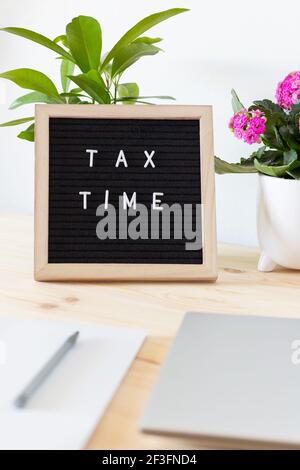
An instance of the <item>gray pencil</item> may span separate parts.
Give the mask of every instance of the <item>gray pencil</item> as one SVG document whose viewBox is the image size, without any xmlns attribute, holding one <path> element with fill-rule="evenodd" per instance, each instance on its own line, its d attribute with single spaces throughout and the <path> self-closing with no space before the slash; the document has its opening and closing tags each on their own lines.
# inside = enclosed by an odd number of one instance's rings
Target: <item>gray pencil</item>
<svg viewBox="0 0 300 470">
<path fill-rule="evenodd" d="M 42 384 L 68 352 L 75 344 L 80 333 L 77 331 L 68 338 L 57 351 L 48 361 L 45 365 L 30 382 L 15 400 L 14 405 L 19 408 L 24 408 L 29 400 L 35 392 Z"/>
</svg>

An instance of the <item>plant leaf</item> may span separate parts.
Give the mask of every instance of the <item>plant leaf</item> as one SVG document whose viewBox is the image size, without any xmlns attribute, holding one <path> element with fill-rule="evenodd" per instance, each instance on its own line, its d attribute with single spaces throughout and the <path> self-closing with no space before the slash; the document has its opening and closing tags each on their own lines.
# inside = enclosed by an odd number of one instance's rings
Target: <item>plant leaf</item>
<svg viewBox="0 0 300 470">
<path fill-rule="evenodd" d="M 154 99 L 171 100 L 177 100 L 174 97 L 170 96 L 159 95 L 157 96 L 153 95 L 155 96 L 139 96 L 140 99 Z M 137 98 L 134 96 L 127 96 L 129 97 L 125 97 L 117 99 L 116 101 L 124 101 L 128 99 L 131 100 L 129 99 Z"/>
<path fill-rule="evenodd" d="M 74 70 L 75 64 L 69 61 L 70 60 L 63 59 L 61 63 L 60 71 L 61 77 L 61 81 L 62 87 L 64 92 L 68 92 L 70 83 L 70 78 L 69 80 L 68 76 L 73 74 Z"/>
<path fill-rule="evenodd" d="M 60 96 L 67 97 L 78 97 L 91 98 L 88 96 L 80 93 L 68 92 L 63 92 L 65 93 L 61 93 Z"/>
<path fill-rule="evenodd" d="M 256 108 L 259 108 L 266 113 L 276 113 L 280 115 L 284 115 L 284 112 L 282 108 L 277 104 L 267 99 L 263 99 L 265 100 L 257 100 L 253 102 L 255 106 Z M 251 106 L 251 110 L 254 106 Z"/>
<path fill-rule="evenodd" d="M 288 172 L 299 166 L 300 166 L 300 162 L 298 161 L 297 160 L 285 165 L 275 166 L 270 166 L 262 164 L 256 159 L 254 161 L 255 168 L 261 173 L 271 176 L 277 177 L 281 177 Z"/>
<path fill-rule="evenodd" d="M 105 86 L 102 78 L 97 70 L 92 70 L 87 73 L 82 74 L 77 76 L 69 76 L 70 79 L 96 101 L 102 104 L 110 104 L 110 96 Z"/>
<path fill-rule="evenodd" d="M 278 133 L 277 127 L 272 124 L 272 120 L 267 120 L 266 124 L 266 128 L 264 133 L 262 136 L 262 140 L 265 145 L 271 148 L 281 150 L 285 150 L 285 146 L 283 140 L 282 141 L 279 131 Z"/>
<path fill-rule="evenodd" d="M 133 43 L 143 43 L 151 45 L 163 41 L 161 40 L 163 39 L 158 37 L 154 38 L 143 36 L 144 37 L 140 37 L 134 40 Z"/>
<path fill-rule="evenodd" d="M 48 104 L 61 103 L 61 100 L 55 99 L 42 93 L 34 91 L 20 97 L 13 101 L 10 106 L 9 109 L 15 109 L 23 105 L 35 103 L 46 103 Z"/>
<path fill-rule="evenodd" d="M 294 115 L 299 113 L 300 111 L 300 103 L 295 104 L 291 105 L 290 114 Z"/>
<path fill-rule="evenodd" d="M 101 51 L 102 47 L 102 34 L 100 25 L 96 19 L 86 16 L 78 16 L 72 20 L 72 22 L 67 25 L 66 30 L 67 40 L 71 53 L 80 69 L 84 72 L 87 72 L 92 69 L 97 70 L 100 64 Z"/>
<path fill-rule="evenodd" d="M 295 168 L 287 171 L 287 175 L 288 173 L 293 179 L 300 180 L 300 166 L 298 166 Z"/>
<path fill-rule="evenodd" d="M 278 166 L 283 164 L 283 152 L 279 150 L 267 150 L 267 146 L 262 146 L 257 150 L 252 153 L 249 158 L 241 158 L 240 163 L 241 165 L 245 167 L 246 166 L 254 168 L 254 159 L 257 159 L 261 164 L 268 165 L 278 165 Z"/>
<path fill-rule="evenodd" d="M 139 59 L 144 56 L 149 55 L 155 55 L 161 50 L 155 46 L 150 45 L 142 43 L 133 43 L 121 49 L 115 57 L 112 64 L 112 69 L 111 76 L 114 77 L 122 73 L 129 67 Z"/>
<path fill-rule="evenodd" d="M 276 148 L 280 150 L 284 150 L 285 149 L 285 145 L 278 130 L 276 126 L 273 126 L 273 130 L 275 135 L 276 141 Z"/>
<path fill-rule="evenodd" d="M 30 40 L 46 47 L 50 49 L 71 61 L 75 61 L 74 60 L 71 55 L 55 42 L 48 38 L 40 34 L 30 30 L 22 28 L 12 27 L 5 28 L 1 28 L 0 30 L 16 35 L 17 35 Z"/>
<path fill-rule="evenodd" d="M 256 158 L 260 159 L 264 154 L 266 150 L 267 147 L 265 146 L 261 146 L 263 147 L 260 147 L 257 151 L 253 152 L 254 153 L 250 156 L 253 157 L 255 154 Z"/>
<path fill-rule="evenodd" d="M 232 100 L 232 106 L 234 113 L 239 112 L 243 109 L 245 109 L 244 105 L 241 102 L 235 90 L 233 89 L 231 90 Z"/>
<path fill-rule="evenodd" d="M 66 35 L 63 34 L 58 36 L 53 40 L 56 44 L 60 42 L 67 48 L 69 49 L 69 45 L 68 44 Z"/>
<path fill-rule="evenodd" d="M 119 96 L 120 101 L 124 102 L 127 104 L 134 104 L 139 96 L 139 88 L 137 83 L 126 83 L 122 84 L 119 84 L 117 88 L 118 98 Z"/>
<path fill-rule="evenodd" d="M 279 166 L 283 164 L 283 152 L 279 150 L 260 150 L 264 148 L 262 146 L 262 148 L 252 154 L 251 159 L 252 157 L 252 165 L 254 165 L 254 159 L 256 158 L 259 162 L 259 163 L 270 166 L 275 165 Z"/>
<path fill-rule="evenodd" d="M 28 122 L 32 121 L 36 118 L 34 117 L 29 117 L 25 118 L 22 118 L 15 120 L 3 123 L 0 124 L 0 127 L 6 127 L 18 125 Z"/>
<path fill-rule="evenodd" d="M 112 60 L 121 49 L 131 43 L 146 31 L 163 21 L 167 20 L 167 19 L 184 12 L 189 11 L 188 9 L 184 8 L 174 8 L 150 15 L 139 22 L 123 35 L 119 41 L 118 41 L 107 55 L 104 60 L 102 64 L 102 68 L 104 69 L 108 63 Z"/>
<path fill-rule="evenodd" d="M 279 129 L 280 134 L 287 144 L 289 148 L 300 151 L 299 133 L 297 132 L 296 136 L 292 133 L 288 126 L 281 126 Z M 298 132 L 298 125 L 296 128 Z"/>
<path fill-rule="evenodd" d="M 74 93 L 77 94 L 82 92 L 81 88 L 77 87 L 72 89 L 71 88 L 70 93 Z"/>
<path fill-rule="evenodd" d="M 72 104 L 82 104 L 82 103 L 79 97 L 77 96 L 79 95 L 74 95 L 76 96 L 72 96 L 69 98 L 69 102 L 67 103 Z M 91 102 L 88 103 L 91 104 Z"/>
<path fill-rule="evenodd" d="M 291 149 L 292 150 L 286 151 L 283 154 L 283 161 L 285 165 L 287 165 L 297 160 L 297 152 L 295 150 Z"/>
<path fill-rule="evenodd" d="M 35 133 L 34 132 L 34 123 L 33 123 L 25 130 L 20 132 L 17 136 L 18 138 L 26 140 L 32 142 L 34 142 Z"/>
<path fill-rule="evenodd" d="M 140 98 L 145 99 L 143 98 L 150 99 L 163 99 L 176 101 L 176 98 L 172 97 L 173 96 L 163 95 L 156 95 L 158 96 L 154 95 L 153 96 L 149 95 L 151 96 L 140 96 Z"/>
<path fill-rule="evenodd" d="M 98 83 L 102 88 L 106 89 L 106 86 L 104 81 L 100 73 L 96 70 L 91 70 L 85 75 L 87 76 L 91 79 Z"/>
<path fill-rule="evenodd" d="M 136 99 L 136 103 L 148 105 L 153 105 L 154 107 L 155 104 L 150 102 L 142 101 L 138 99 L 137 101 Z"/>
<path fill-rule="evenodd" d="M 215 157 L 215 170 L 217 174 L 238 173 L 256 173 L 257 169 L 252 165 L 245 165 L 238 163 L 229 163 L 217 157 Z"/>
<path fill-rule="evenodd" d="M 7 79 L 12 81 L 22 88 L 28 89 L 40 92 L 56 99 L 60 99 L 59 94 L 53 82 L 46 75 L 41 72 L 32 69 L 26 68 L 20 68 L 22 69 L 17 69 L 6 72 L 0 74 L 0 77 Z"/>
</svg>

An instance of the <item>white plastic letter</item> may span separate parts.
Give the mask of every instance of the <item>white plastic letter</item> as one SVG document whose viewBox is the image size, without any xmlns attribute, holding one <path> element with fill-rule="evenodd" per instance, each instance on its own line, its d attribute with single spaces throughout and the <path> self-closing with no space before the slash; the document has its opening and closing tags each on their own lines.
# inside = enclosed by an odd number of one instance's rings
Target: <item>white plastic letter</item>
<svg viewBox="0 0 300 470">
<path fill-rule="evenodd" d="M 94 154 L 97 154 L 98 152 L 98 150 L 92 149 L 86 149 L 86 153 L 89 153 L 90 160 L 89 161 L 89 167 L 93 167 L 93 162 Z"/>
<path fill-rule="evenodd" d="M 125 155 L 123 150 L 120 150 L 117 161 L 115 165 L 116 168 L 119 167 L 120 163 L 122 162 L 127 169 L 128 166 Z"/>
<path fill-rule="evenodd" d="M 153 201 L 152 206 L 153 210 L 158 210 L 162 211 L 163 209 L 164 208 L 159 206 L 159 205 L 161 202 L 161 200 L 156 197 L 159 196 L 163 196 L 164 194 L 165 193 L 158 192 L 154 192 L 153 195 Z"/>
<path fill-rule="evenodd" d="M 105 193 L 105 210 L 109 209 L 108 208 L 109 194 L 109 190 L 106 190 Z"/>
<path fill-rule="evenodd" d="M 123 210 L 126 210 L 127 207 L 133 207 L 134 210 L 136 210 L 136 192 L 134 192 L 130 200 L 129 200 L 127 195 L 126 192 L 123 192 Z"/>
<path fill-rule="evenodd" d="M 149 155 L 148 151 L 145 150 L 144 153 L 147 159 L 147 160 L 144 165 L 144 169 L 145 168 L 147 167 L 149 163 L 151 164 L 152 168 L 155 168 L 155 164 L 153 163 L 152 159 L 155 153 L 154 149 Z"/>
<path fill-rule="evenodd" d="M 78 194 L 83 196 L 83 209 L 86 210 L 87 208 L 87 196 L 91 195 L 91 192 L 87 191 L 80 191 Z"/>
</svg>

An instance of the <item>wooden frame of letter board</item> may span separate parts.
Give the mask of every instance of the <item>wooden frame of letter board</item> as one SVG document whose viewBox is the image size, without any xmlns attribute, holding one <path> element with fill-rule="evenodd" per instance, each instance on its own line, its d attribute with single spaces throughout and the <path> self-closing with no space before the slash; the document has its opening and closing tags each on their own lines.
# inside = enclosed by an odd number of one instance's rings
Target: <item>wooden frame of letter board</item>
<svg viewBox="0 0 300 470">
<path fill-rule="evenodd" d="M 188 280 L 215 280 L 217 276 L 216 259 L 215 195 L 214 182 L 214 164 L 213 143 L 212 110 L 211 106 L 176 105 L 136 106 L 107 105 L 36 105 L 35 136 L 35 152 L 36 156 L 35 165 L 35 256 L 34 271 L 35 279 L 39 281 L 64 280 L 150 280 L 165 281 Z M 200 146 L 199 153 L 201 173 L 202 219 L 203 259 L 203 264 L 134 264 L 126 263 L 122 264 L 110 263 L 48 263 L 48 204 L 49 182 L 49 121 L 51 117 L 123 119 L 200 119 Z"/>
</svg>

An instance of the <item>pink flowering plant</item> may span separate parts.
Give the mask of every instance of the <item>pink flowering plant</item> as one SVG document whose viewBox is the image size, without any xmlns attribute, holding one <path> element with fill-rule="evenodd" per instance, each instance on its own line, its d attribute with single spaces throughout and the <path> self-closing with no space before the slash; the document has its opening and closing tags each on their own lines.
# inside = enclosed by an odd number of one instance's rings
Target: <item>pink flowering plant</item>
<svg viewBox="0 0 300 470">
<path fill-rule="evenodd" d="M 229 163 L 216 157 L 215 162 L 216 172 L 220 174 L 229 173 L 252 173 L 257 172 L 272 176 L 293 179 L 300 179 L 300 71 L 290 73 L 283 81 L 278 84 L 276 92 L 276 103 L 267 99 L 256 101 L 248 108 L 243 105 L 234 90 L 232 90 L 232 102 L 234 114 L 229 121 L 229 128 L 235 137 L 250 145 L 261 144 L 248 158 L 242 158 L 239 163 Z"/>
</svg>

